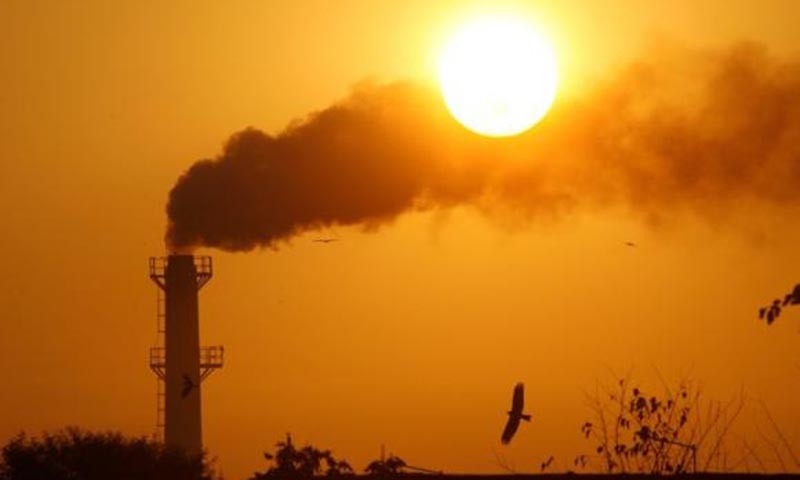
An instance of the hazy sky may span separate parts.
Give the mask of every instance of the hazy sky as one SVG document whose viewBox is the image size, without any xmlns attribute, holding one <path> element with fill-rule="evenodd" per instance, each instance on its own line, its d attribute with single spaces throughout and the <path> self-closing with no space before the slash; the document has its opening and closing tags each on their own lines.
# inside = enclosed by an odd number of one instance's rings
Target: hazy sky
<svg viewBox="0 0 800 480">
<path fill-rule="evenodd" d="M 514 382 L 525 381 L 533 420 L 501 454 L 521 471 L 533 470 L 552 453 L 561 467 L 592 447 L 581 438 L 579 426 L 589 415 L 583 395 L 599 379 L 630 370 L 646 384 L 658 385 L 656 370 L 669 379 L 689 376 L 702 383 L 707 399 L 727 400 L 743 389 L 751 399 L 762 399 L 800 451 L 799 371 L 800 311 L 789 310 L 771 329 L 756 321 L 757 308 L 800 281 L 796 206 L 773 217 L 743 203 L 722 225 L 672 210 L 655 226 L 619 207 L 581 209 L 559 217 L 529 220 L 508 211 L 496 218 L 469 207 L 409 214 L 375 231 L 341 227 L 321 233 L 341 240 L 327 245 L 310 242 L 317 234 L 302 235 L 280 249 L 231 254 L 214 251 L 215 277 L 201 292 L 201 336 L 205 344 L 225 344 L 227 365 L 203 385 L 205 443 L 229 478 L 241 478 L 264 466 L 261 454 L 287 432 L 351 460 L 358 469 L 379 455 L 381 443 L 414 465 L 451 471 L 498 471 L 494 455 Z M 800 59 L 796 28 L 800 13 L 797 1 L 408 1 L 74 1 L 0 0 L 0 251 L 4 255 L 0 287 L 0 441 L 22 430 L 32 433 L 73 425 L 143 435 L 154 431 L 156 379 L 147 367 L 147 348 L 155 342 L 155 287 L 147 277 L 147 257 L 164 254 L 165 202 L 172 184 L 194 161 L 216 155 L 229 135 L 250 125 L 275 134 L 289 123 L 344 97 L 353 85 L 366 79 L 433 82 L 437 47 L 459 23 L 480 13 L 512 9 L 532 17 L 554 40 L 561 67 L 562 98 L 574 97 L 664 39 L 692 48 L 715 50 L 746 39 L 764 44 L 776 59 Z M 754 401 L 739 421 L 742 437 L 763 420 Z"/>
</svg>

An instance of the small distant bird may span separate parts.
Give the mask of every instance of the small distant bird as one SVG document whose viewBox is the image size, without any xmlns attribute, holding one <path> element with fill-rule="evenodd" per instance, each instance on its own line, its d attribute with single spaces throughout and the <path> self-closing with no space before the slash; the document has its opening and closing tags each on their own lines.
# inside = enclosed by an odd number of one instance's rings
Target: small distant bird
<svg viewBox="0 0 800 480">
<path fill-rule="evenodd" d="M 509 418 L 508 419 L 501 437 L 501 442 L 504 444 L 508 444 L 515 434 L 522 420 L 529 422 L 531 421 L 531 415 L 523 413 L 524 403 L 524 384 L 520 381 L 514 388 L 511 410 L 507 412 Z"/>
<path fill-rule="evenodd" d="M 191 393 L 192 389 L 196 388 L 197 386 L 191 379 L 187 374 L 182 375 L 183 383 L 183 387 L 181 393 L 181 398 L 185 398 Z"/>
<path fill-rule="evenodd" d="M 633 248 L 637 246 L 636 243 L 635 243 L 631 241 L 625 241 L 624 244 L 625 246 Z"/>
<path fill-rule="evenodd" d="M 325 244 L 334 242 L 338 241 L 338 238 L 320 238 L 318 239 L 314 239 L 313 242 L 320 243 L 325 243 Z"/>
</svg>

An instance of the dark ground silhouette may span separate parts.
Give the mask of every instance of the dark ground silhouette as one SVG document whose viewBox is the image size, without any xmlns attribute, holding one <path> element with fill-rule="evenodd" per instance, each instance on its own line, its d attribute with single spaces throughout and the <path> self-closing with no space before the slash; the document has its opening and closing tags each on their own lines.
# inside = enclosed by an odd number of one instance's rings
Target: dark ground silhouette
<svg viewBox="0 0 800 480">
<path fill-rule="evenodd" d="M 9 441 L 2 449 L 0 460 L 0 480 L 213 480 L 218 477 L 204 458 L 190 459 L 181 452 L 167 448 L 160 442 L 144 438 L 129 438 L 114 432 L 93 433 L 76 428 L 68 428 L 56 433 L 43 435 L 38 439 L 21 434 Z"/>
</svg>

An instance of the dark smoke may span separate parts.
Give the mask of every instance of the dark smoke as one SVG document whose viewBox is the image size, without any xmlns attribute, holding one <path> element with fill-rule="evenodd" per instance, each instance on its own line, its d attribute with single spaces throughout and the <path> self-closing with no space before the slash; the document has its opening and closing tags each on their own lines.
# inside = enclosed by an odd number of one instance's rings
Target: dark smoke
<svg viewBox="0 0 800 480">
<path fill-rule="evenodd" d="M 524 217 L 551 216 L 582 206 L 622 205 L 647 216 L 685 209 L 714 220 L 746 202 L 779 206 L 800 206 L 800 62 L 775 60 L 758 44 L 741 44 L 721 52 L 698 52 L 671 46 L 658 47 L 582 97 L 560 102 L 540 125 L 520 137 L 490 140 L 467 132 L 450 118 L 434 90 L 411 83 L 360 86 L 345 100 L 292 125 L 275 137 L 251 128 L 231 136 L 220 156 L 195 163 L 178 181 L 169 195 L 167 244 L 174 250 L 206 245 L 232 251 L 275 246 L 302 232 L 334 225 L 380 226 L 407 211 L 470 203 L 482 208 L 507 207 Z"/>
</svg>

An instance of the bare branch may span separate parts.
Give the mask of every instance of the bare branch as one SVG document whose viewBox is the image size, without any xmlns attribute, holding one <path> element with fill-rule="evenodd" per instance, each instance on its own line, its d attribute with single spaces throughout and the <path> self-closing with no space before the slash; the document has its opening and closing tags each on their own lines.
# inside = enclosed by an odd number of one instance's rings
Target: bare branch
<svg viewBox="0 0 800 480">
<path fill-rule="evenodd" d="M 785 436 L 782 430 L 771 414 L 765 402 L 761 399 L 759 399 L 759 403 L 773 430 L 776 434 L 781 444 L 788 453 L 796 467 L 800 467 L 800 461 L 794 452 L 789 442 Z"/>
</svg>

